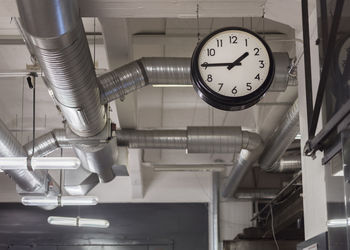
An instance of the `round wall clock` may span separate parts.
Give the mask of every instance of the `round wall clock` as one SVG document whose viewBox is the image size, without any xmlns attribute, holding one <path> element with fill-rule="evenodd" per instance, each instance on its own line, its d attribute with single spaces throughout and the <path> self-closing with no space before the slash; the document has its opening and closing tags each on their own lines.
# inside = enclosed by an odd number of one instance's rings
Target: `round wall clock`
<svg viewBox="0 0 350 250">
<path fill-rule="evenodd" d="M 214 31 L 202 40 L 198 45 L 193 53 L 191 65 L 191 72 L 194 88 L 202 99 L 210 105 L 219 109 L 226 110 L 241 110 L 249 107 L 258 102 L 269 88 L 272 82 L 274 75 L 274 60 L 270 48 L 260 36 L 249 30 L 237 27 L 228 27 Z"/>
</svg>

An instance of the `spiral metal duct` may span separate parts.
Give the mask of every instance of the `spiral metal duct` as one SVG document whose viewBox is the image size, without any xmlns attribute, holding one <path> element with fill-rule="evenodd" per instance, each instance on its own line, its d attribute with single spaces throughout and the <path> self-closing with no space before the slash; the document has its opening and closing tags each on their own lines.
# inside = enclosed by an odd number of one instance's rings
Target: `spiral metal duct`
<svg viewBox="0 0 350 250">
<path fill-rule="evenodd" d="M 103 129 L 106 123 L 106 117 L 104 108 L 100 103 L 100 97 L 99 90 L 93 64 L 83 26 L 79 13 L 78 2 L 75 0 L 17 0 L 21 25 L 27 38 L 33 46 L 37 57 L 59 106 L 67 121 L 70 127 L 77 135 L 85 137 L 96 135 Z"/>
<path fill-rule="evenodd" d="M 274 164 L 273 165 L 273 171 L 268 171 L 271 172 L 290 173 L 294 173 L 300 170 L 301 168 L 301 158 L 300 154 L 297 155 L 283 156 L 279 161 Z"/>
<path fill-rule="evenodd" d="M 294 103 L 287 112 L 279 127 L 277 128 L 268 141 L 266 145 L 263 153 L 259 161 L 261 168 L 265 171 L 271 172 L 278 171 L 279 165 L 274 163 L 278 162 L 289 146 L 294 140 L 296 136 L 299 132 L 299 114 L 298 99 L 296 99 Z"/>
<path fill-rule="evenodd" d="M 34 156 L 33 153 L 33 144 L 34 143 L 30 142 L 23 146 L 29 156 L 43 157 L 51 153 L 58 148 L 71 148 L 72 146 L 68 139 L 67 140 L 66 134 L 64 129 L 55 129 L 35 139 L 34 148 Z"/>
<path fill-rule="evenodd" d="M 230 153 L 239 152 L 242 147 L 250 147 L 253 142 L 249 142 L 249 134 L 246 132 L 242 132 L 240 127 L 188 127 L 187 130 L 137 130 L 129 129 L 117 130 L 116 133 L 117 142 L 119 146 L 126 146 L 130 148 L 148 148 L 171 149 L 186 149 L 188 153 Z"/>
<path fill-rule="evenodd" d="M 18 186 L 23 190 L 27 192 L 35 192 L 42 188 L 45 183 L 45 178 L 46 172 L 42 171 L 15 170 L 5 170 L 4 172 L 15 181 Z M 0 119 L 0 157 L 23 157 L 27 156 L 27 155 L 23 147 L 8 129 L 4 123 Z"/>
<path fill-rule="evenodd" d="M 136 90 L 148 85 L 192 85 L 191 74 L 190 72 L 191 58 L 173 58 L 155 57 L 153 58 L 142 58 L 100 76 L 98 79 L 100 83 L 101 95 L 101 102 L 104 104 L 123 97 L 128 94 Z M 287 53 L 274 53 L 276 64 L 276 77 L 269 90 L 273 92 L 280 91 L 285 91 L 288 85 L 288 72 L 290 65 L 290 60 Z"/>
</svg>

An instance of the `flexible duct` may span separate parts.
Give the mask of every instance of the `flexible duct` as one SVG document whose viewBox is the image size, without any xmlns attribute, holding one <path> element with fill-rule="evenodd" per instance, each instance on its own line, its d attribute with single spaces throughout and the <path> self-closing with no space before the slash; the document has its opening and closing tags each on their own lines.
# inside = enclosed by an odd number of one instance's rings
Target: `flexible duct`
<svg viewBox="0 0 350 250">
<path fill-rule="evenodd" d="M 101 95 L 101 102 L 104 104 L 123 97 L 129 93 L 148 85 L 192 85 L 191 75 L 190 70 L 191 58 L 169 58 L 156 57 L 152 58 L 142 58 L 100 76 L 98 79 L 100 83 Z M 274 55 L 277 67 L 276 68 L 275 79 L 270 88 L 269 91 L 285 91 L 288 85 L 288 72 L 290 65 L 290 61 L 288 53 L 274 53 Z"/>
<path fill-rule="evenodd" d="M 271 172 L 278 171 L 279 165 L 274 163 L 279 162 L 279 160 L 286 151 L 289 146 L 294 140 L 296 136 L 299 132 L 299 117 L 298 98 L 287 112 L 279 127 L 275 130 L 271 137 L 268 141 L 266 145 L 263 153 L 259 161 L 261 168 L 266 171 Z"/>
<path fill-rule="evenodd" d="M 116 133 L 117 142 L 118 146 L 126 146 L 130 148 L 148 148 L 171 149 L 186 149 L 188 153 L 230 153 L 239 152 L 241 148 L 251 148 L 253 143 L 250 141 L 251 133 L 244 131 L 242 132 L 240 127 L 188 127 L 187 130 L 139 130 L 129 129 L 117 130 Z"/>
<path fill-rule="evenodd" d="M 273 168 L 270 169 L 273 170 L 268 172 L 291 173 L 298 172 L 301 168 L 301 158 L 300 154 L 298 155 L 284 156 L 278 161 L 274 164 L 273 163 Z"/>
<path fill-rule="evenodd" d="M 33 46 L 35 53 L 47 79 L 46 83 L 48 84 L 54 95 L 56 102 L 65 118 L 71 130 L 76 134 L 82 137 L 88 137 L 95 136 L 102 132 L 108 124 L 104 106 L 101 103 L 100 91 L 82 22 L 79 15 L 78 0 L 34 0 L 30 1 L 24 0 L 17 0 L 17 3 L 20 15 L 20 22 L 26 37 Z M 115 159 L 112 155 L 108 155 L 112 146 L 108 144 L 102 145 L 74 145 L 85 168 L 99 174 L 102 181 L 106 182 L 113 179 L 112 172 L 112 164 Z M 101 152 L 106 152 L 103 158 L 101 158 Z"/>
<path fill-rule="evenodd" d="M 35 192 L 42 188 L 45 183 L 45 171 L 13 170 L 7 170 L 3 171 L 12 178 L 21 189 L 27 192 Z M 0 157 L 23 157 L 27 156 L 27 155 L 21 144 L 17 140 L 8 129 L 4 123 L 0 119 Z"/>
</svg>

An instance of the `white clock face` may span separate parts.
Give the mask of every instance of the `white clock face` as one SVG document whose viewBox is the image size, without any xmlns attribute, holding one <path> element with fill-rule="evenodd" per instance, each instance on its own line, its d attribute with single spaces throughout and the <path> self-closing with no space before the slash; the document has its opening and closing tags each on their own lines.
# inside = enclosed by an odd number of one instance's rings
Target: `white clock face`
<svg viewBox="0 0 350 250">
<path fill-rule="evenodd" d="M 239 30 L 227 30 L 219 33 L 210 38 L 204 45 L 199 53 L 198 62 L 199 72 L 203 80 L 210 89 L 219 94 L 228 97 L 241 97 L 252 93 L 260 87 L 265 81 L 269 74 L 271 64 L 268 51 L 263 43 L 255 36 L 247 32 Z"/>
</svg>

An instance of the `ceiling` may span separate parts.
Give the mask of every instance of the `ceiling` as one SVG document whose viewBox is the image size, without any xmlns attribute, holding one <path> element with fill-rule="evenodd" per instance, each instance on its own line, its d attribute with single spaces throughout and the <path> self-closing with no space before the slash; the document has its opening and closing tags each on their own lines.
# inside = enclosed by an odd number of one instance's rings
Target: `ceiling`
<svg viewBox="0 0 350 250">
<path fill-rule="evenodd" d="M 295 57 L 295 35 L 300 29 L 300 21 L 294 18 L 300 7 L 298 1 L 257 0 L 211 1 L 151 1 L 131 0 L 133 1 L 81 0 L 80 5 L 86 32 L 96 34 L 88 36 L 91 52 L 97 68 L 102 71 L 109 70 L 139 58 L 148 56 L 183 57 L 191 57 L 193 51 L 199 38 L 203 37 L 210 32 L 224 26 L 240 26 L 265 34 L 265 38 L 274 52 L 288 52 L 291 59 Z M 267 93 L 260 103 L 244 111 L 229 112 L 218 110 L 209 106 L 200 99 L 193 88 L 157 88 L 149 86 L 127 96 L 123 101 L 119 100 L 111 104 L 111 117 L 121 128 L 171 128 L 182 129 L 188 126 L 241 126 L 245 129 L 258 132 L 265 139 L 270 135 L 283 115 L 297 96 L 297 86 L 289 86 L 284 93 Z M 98 186 L 93 192 L 99 194 L 106 202 L 119 201 L 139 201 L 132 198 L 133 178 L 144 187 L 141 191 L 141 198 L 150 201 L 207 200 L 210 184 L 210 175 L 206 173 L 171 173 L 154 173 L 146 168 L 134 176 L 117 178 L 111 183 Z M 22 144 L 32 140 L 32 92 L 22 77 L 0 78 L 0 117 L 15 134 Z M 29 54 L 11 17 L 18 15 L 14 0 L 0 0 L 0 66 L 0 72 L 20 72 L 26 70 L 27 66 L 32 64 Z M 233 156 L 228 154 L 186 155 L 185 151 L 163 150 L 145 150 L 140 161 L 153 162 L 164 164 L 184 162 L 184 164 L 205 163 L 219 161 L 232 162 Z M 36 107 L 36 136 L 56 128 L 62 127 L 62 121 L 43 83 L 39 77 L 37 86 Z M 4 191 L 0 199 L 14 201 L 19 199 L 15 192 L 8 196 Z M 104 191 L 112 188 L 118 191 L 108 198 Z M 164 191 L 173 192 L 173 198 L 159 194 Z M 10 186 L 9 190 L 15 186 L 0 176 L 2 182 Z M 173 190 L 180 178 L 183 186 L 177 190 Z M 65 150 L 64 155 L 73 155 L 69 150 Z M 282 4 L 284 10 L 288 10 L 280 13 Z"/>
</svg>

